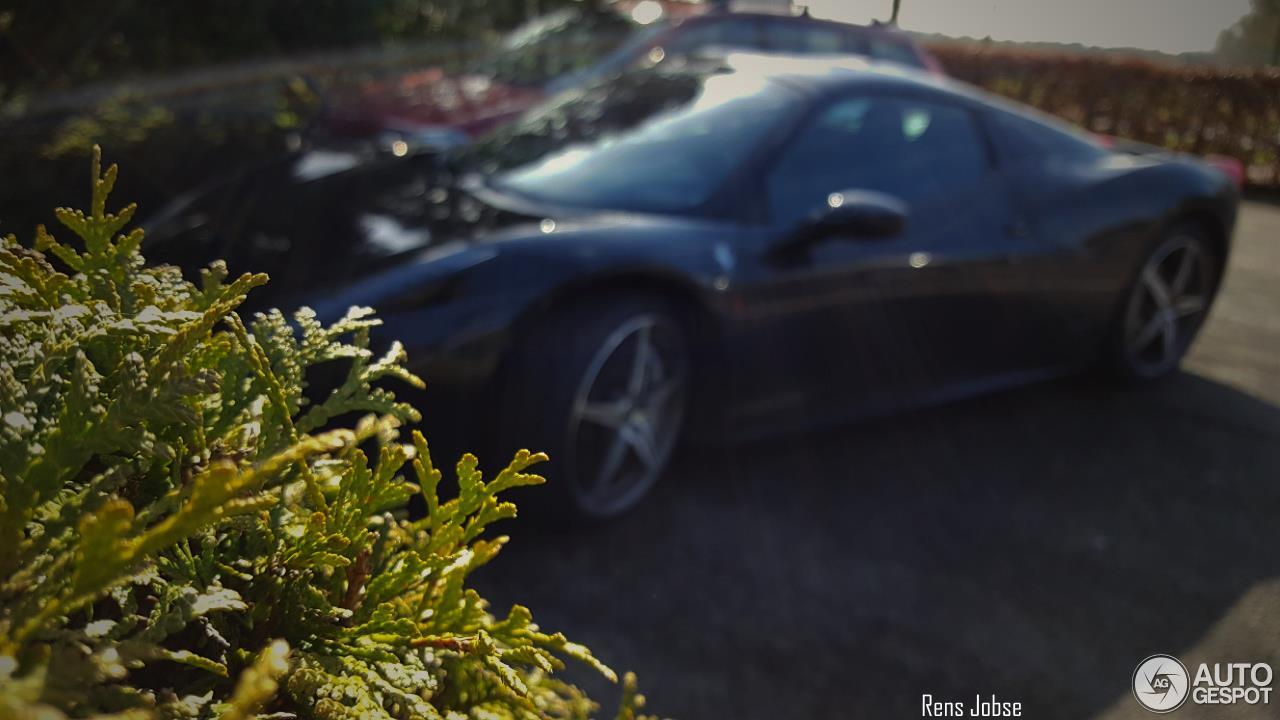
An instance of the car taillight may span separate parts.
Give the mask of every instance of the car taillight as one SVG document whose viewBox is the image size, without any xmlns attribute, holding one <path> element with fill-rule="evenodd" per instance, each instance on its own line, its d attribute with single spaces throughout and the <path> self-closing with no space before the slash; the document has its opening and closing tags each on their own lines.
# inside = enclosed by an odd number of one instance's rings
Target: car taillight
<svg viewBox="0 0 1280 720">
<path fill-rule="evenodd" d="M 1244 165 L 1239 159 L 1230 156 L 1216 155 L 1210 155 L 1203 158 L 1206 163 L 1216 168 L 1232 179 L 1238 190 L 1242 189 L 1245 183 L 1246 173 Z"/>
</svg>

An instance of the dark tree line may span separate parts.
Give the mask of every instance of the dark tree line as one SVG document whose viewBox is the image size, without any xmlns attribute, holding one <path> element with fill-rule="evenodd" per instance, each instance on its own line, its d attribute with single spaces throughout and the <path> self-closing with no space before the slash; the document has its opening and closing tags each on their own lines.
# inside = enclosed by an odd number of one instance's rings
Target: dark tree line
<svg viewBox="0 0 1280 720">
<path fill-rule="evenodd" d="M 534 13 L 573 3 L 581 0 L 182 0 L 105 0 L 93 4 L 77 0 L 18 0 L 12 8 L 0 11 L 0 98 L 10 98 L 16 94 L 63 89 L 94 81 L 148 72 L 174 70 L 231 61 L 326 50 L 436 39 L 461 40 L 512 27 Z"/>
<path fill-rule="evenodd" d="M 1252 0 L 1252 10 L 1232 26 L 1221 33 L 1218 39 L 1216 53 L 1225 61 L 1236 64 L 1255 65 L 1280 65 L 1280 0 Z"/>
</svg>

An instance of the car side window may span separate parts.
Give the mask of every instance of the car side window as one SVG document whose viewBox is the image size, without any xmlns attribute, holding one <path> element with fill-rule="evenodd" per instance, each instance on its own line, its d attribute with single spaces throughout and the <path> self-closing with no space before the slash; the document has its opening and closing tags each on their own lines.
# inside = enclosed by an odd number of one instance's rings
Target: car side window
<svg viewBox="0 0 1280 720">
<path fill-rule="evenodd" d="M 770 217 L 776 225 L 792 225 L 823 209 L 831 193 L 857 189 L 882 192 L 905 201 L 915 212 L 941 208 L 960 191 L 982 180 L 990 168 L 987 151 L 971 112 L 961 107 L 903 98 L 867 96 L 840 100 L 820 111 L 783 151 L 766 180 Z"/>
<path fill-rule="evenodd" d="M 802 54 L 820 54 L 848 52 L 848 39 L 843 31 L 838 27 L 809 23 L 803 23 L 791 21 L 775 21 L 764 24 L 765 47 L 772 51 Z"/>
<path fill-rule="evenodd" d="M 761 46 L 760 30 L 757 22 L 748 18 L 724 18 L 706 20 L 681 27 L 665 45 L 663 49 L 668 57 L 675 55 L 684 55 L 715 47 L 756 49 Z"/>
</svg>

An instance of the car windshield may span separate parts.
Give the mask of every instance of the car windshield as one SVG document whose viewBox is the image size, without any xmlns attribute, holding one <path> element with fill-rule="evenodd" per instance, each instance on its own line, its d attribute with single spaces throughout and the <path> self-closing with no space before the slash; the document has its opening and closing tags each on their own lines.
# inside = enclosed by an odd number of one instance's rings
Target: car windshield
<svg viewBox="0 0 1280 720">
<path fill-rule="evenodd" d="M 459 168 L 488 175 L 490 187 L 558 205 L 653 212 L 682 212 L 702 205 L 721 186 L 762 138 L 792 115 L 798 104 L 792 90 L 768 81 L 724 73 L 703 75 L 652 70 L 624 75 L 611 82 L 560 95 L 516 123 L 493 134 L 462 151 L 454 160 Z"/>
<path fill-rule="evenodd" d="M 471 66 L 472 71 L 511 85 L 539 86 L 562 75 L 592 67 L 631 39 L 638 26 L 628 18 L 613 11 L 589 11 L 570 8 L 531 20 L 507 35 L 498 51 L 490 57 Z"/>
</svg>

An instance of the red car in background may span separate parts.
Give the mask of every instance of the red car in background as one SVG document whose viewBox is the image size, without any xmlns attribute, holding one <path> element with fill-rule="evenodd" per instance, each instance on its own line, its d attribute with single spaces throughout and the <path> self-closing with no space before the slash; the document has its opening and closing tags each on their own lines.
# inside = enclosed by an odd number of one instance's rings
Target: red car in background
<svg viewBox="0 0 1280 720">
<path fill-rule="evenodd" d="M 540 17 L 510 33 L 497 51 L 456 76 L 434 67 L 367 84 L 332 101 L 327 129 L 336 137 L 376 139 L 381 147 L 399 156 L 414 150 L 443 149 L 460 145 L 512 119 L 550 95 L 612 76 L 627 69 L 715 51 L 743 50 L 797 54 L 853 54 L 941 73 L 938 62 L 897 28 L 886 25 L 859 26 L 793 14 L 758 12 L 735 12 L 696 3 L 649 0 L 625 0 L 603 10 L 575 8 Z"/>
</svg>

